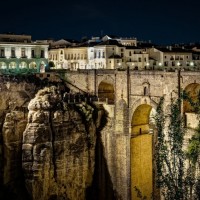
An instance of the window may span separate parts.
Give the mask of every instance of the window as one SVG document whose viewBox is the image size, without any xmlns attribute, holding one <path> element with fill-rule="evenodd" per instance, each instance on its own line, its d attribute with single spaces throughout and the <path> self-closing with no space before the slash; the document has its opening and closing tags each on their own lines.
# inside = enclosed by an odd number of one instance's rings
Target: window
<svg viewBox="0 0 200 200">
<path fill-rule="evenodd" d="M 131 56 L 132 55 L 130 50 L 129 52 L 129 56 Z"/>
<path fill-rule="evenodd" d="M 34 58 L 35 58 L 35 52 L 33 48 L 31 51 L 31 57 Z"/>
<path fill-rule="evenodd" d="M 138 61 L 141 62 L 141 57 L 140 58 L 139 56 Z"/>
<path fill-rule="evenodd" d="M 21 57 L 24 58 L 26 57 L 25 50 L 25 48 L 22 48 L 21 51 Z"/>
<path fill-rule="evenodd" d="M 147 87 L 144 87 L 144 96 L 148 95 L 147 94 Z"/>
<path fill-rule="evenodd" d="M 99 50 L 98 58 L 100 58 L 100 56 L 101 52 Z"/>
<path fill-rule="evenodd" d="M 61 50 L 60 54 L 63 54 L 63 51 Z"/>
<path fill-rule="evenodd" d="M 175 56 L 175 60 L 179 60 L 179 56 Z"/>
<path fill-rule="evenodd" d="M 11 57 L 13 58 L 17 57 L 15 55 L 15 49 L 13 47 L 11 50 Z"/>
<path fill-rule="evenodd" d="M 41 58 L 44 58 L 44 50 L 41 50 Z"/>
<path fill-rule="evenodd" d="M 1 55 L 0 56 L 3 57 L 5 57 L 5 53 L 4 49 L 1 49 L 1 53 L 0 51 Z"/>
<path fill-rule="evenodd" d="M 105 52 L 103 52 L 102 58 L 105 58 Z"/>
</svg>

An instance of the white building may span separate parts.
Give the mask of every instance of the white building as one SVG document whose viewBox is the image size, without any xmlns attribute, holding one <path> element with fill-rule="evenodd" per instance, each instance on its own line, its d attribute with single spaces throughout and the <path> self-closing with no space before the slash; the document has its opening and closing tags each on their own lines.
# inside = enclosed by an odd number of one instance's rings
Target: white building
<svg viewBox="0 0 200 200">
<path fill-rule="evenodd" d="M 41 42 L 32 42 L 31 37 L 30 35 L 24 35 L 4 34 L 0 34 L 0 68 L 1 72 L 14 72 L 18 73 L 23 72 L 43 72 L 45 71 L 45 67 L 48 66 L 48 44 L 40 41 Z"/>
<path fill-rule="evenodd" d="M 194 62 L 191 50 L 187 50 L 183 48 L 173 48 L 170 46 L 171 47 L 158 48 L 160 47 L 152 48 L 148 49 L 149 57 L 151 58 L 150 61 L 150 65 L 153 69 L 158 68 L 162 69 L 171 70 L 180 68 L 185 69 L 189 69 L 193 68 L 194 64 Z"/>
</svg>

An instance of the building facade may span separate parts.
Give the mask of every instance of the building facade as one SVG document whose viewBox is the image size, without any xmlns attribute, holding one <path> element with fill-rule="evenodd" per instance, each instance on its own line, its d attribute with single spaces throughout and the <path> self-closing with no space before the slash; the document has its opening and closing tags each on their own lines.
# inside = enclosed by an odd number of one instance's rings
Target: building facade
<svg viewBox="0 0 200 200">
<path fill-rule="evenodd" d="M 18 73 L 39 72 L 45 72 L 45 67 L 49 66 L 48 65 L 48 43 L 44 41 L 33 42 L 30 35 L 24 35 L 4 34 L 0 34 L 0 68 L 1 72 L 6 73 Z"/>
</svg>

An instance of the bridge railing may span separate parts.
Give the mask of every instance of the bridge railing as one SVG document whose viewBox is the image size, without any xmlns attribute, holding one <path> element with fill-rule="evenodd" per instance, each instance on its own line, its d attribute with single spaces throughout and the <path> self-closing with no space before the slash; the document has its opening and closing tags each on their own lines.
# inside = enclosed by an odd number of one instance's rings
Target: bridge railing
<svg viewBox="0 0 200 200">
<path fill-rule="evenodd" d="M 77 103 L 86 102 L 98 102 L 108 104 L 114 104 L 114 100 L 113 100 L 106 98 L 102 98 L 102 97 L 100 98 L 95 95 L 86 94 L 82 94 L 76 93 L 78 94 L 68 93 L 64 93 L 63 100 L 65 102 L 73 104 Z"/>
</svg>

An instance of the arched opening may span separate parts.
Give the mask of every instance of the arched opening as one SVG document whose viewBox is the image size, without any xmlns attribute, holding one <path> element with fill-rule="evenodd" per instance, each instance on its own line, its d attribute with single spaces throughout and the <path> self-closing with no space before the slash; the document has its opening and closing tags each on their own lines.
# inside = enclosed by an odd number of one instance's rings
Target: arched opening
<svg viewBox="0 0 200 200">
<path fill-rule="evenodd" d="M 37 69 L 37 66 L 35 62 L 31 62 L 29 65 L 29 68 L 32 69 Z"/>
<path fill-rule="evenodd" d="M 19 67 L 20 69 L 27 68 L 27 63 L 25 62 L 21 62 L 19 65 Z"/>
<path fill-rule="evenodd" d="M 98 90 L 98 97 L 100 101 L 106 101 L 110 104 L 114 104 L 114 88 L 113 84 L 109 83 L 111 82 L 106 81 L 102 81 L 99 85 Z"/>
<path fill-rule="evenodd" d="M 9 65 L 9 69 L 15 69 L 17 65 L 16 64 L 15 62 L 10 62 Z"/>
<path fill-rule="evenodd" d="M 197 102 L 199 93 L 200 93 L 200 84 L 195 83 L 191 83 L 193 84 L 188 84 L 190 85 L 186 86 L 185 91 L 188 96 L 194 103 Z M 189 102 L 188 100 L 184 100 L 183 105 L 183 109 L 184 113 L 194 112 L 194 107 L 192 107 L 192 106 Z"/>
<path fill-rule="evenodd" d="M 6 63 L 4 62 L 0 62 L 0 69 L 6 69 L 7 67 Z"/>
<path fill-rule="evenodd" d="M 153 192 L 153 150 L 153 126 L 154 122 L 153 117 L 155 113 L 155 109 L 151 109 L 153 107 L 147 104 L 139 105 L 133 114 L 131 124 L 132 129 L 131 130 L 131 200 L 137 200 L 142 199 L 138 197 L 138 192 L 141 192 L 142 196 L 146 196 L 147 199 L 151 199 Z"/>
<path fill-rule="evenodd" d="M 40 64 L 40 73 L 44 73 L 45 72 L 45 68 L 46 64 L 42 61 Z"/>
<path fill-rule="evenodd" d="M 199 121 L 196 113 L 195 106 L 191 105 L 196 103 L 200 100 L 198 100 L 200 97 L 200 84 L 194 83 L 192 83 L 187 86 L 184 91 L 185 91 L 187 96 L 188 96 L 189 100 L 187 100 L 187 97 L 183 102 L 183 110 L 185 118 L 185 125 L 186 127 L 195 128 L 198 126 Z"/>
</svg>

